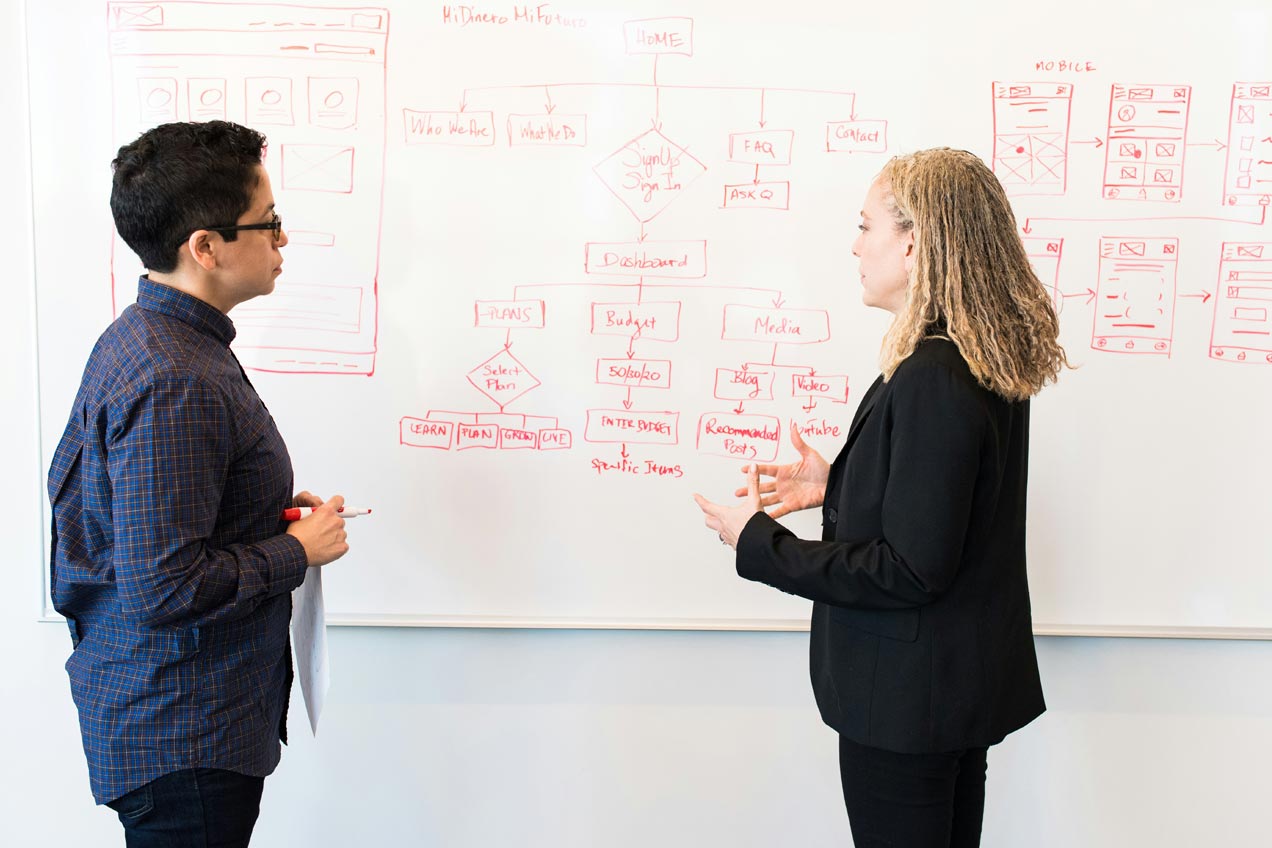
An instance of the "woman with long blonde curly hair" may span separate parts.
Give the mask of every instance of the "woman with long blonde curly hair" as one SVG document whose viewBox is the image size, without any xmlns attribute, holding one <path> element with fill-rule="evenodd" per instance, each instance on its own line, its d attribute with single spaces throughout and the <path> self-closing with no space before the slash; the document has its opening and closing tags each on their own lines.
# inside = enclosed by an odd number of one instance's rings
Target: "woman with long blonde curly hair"
<svg viewBox="0 0 1272 848">
<path fill-rule="evenodd" d="M 979 845 L 988 748 L 1045 710 L 1033 640 L 1025 552 L 1029 399 L 1067 367 L 1051 299 L 1028 262 L 1006 194 L 990 170 L 971 153 L 941 148 L 894 158 L 868 190 L 853 253 L 859 261 L 863 303 L 895 315 L 880 351 L 882 373 L 863 397 L 840 454 L 830 464 L 791 430 L 799 459 L 792 464 L 747 466 L 741 505 L 723 507 L 696 495 L 709 527 L 735 549 L 738 574 L 813 600 L 810 671 L 823 720 L 839 733 L 840 772 L 855 846 L 963 847 Z M 800 540 L 774 519 L 812 506 L 823 509 L 822 540 Z"/>
<path fill-rule="evenodd" d="M 940 148 L 893 159 L 885 166 L 876 183 L 891 187 L 881 194 L 898 231 L 914 234 L 914 254 L 905 303 L 895 318 L 884 341 L 883 370 L 888 377 L 936 327 L 956 345 L 979 383 L 1007 400 L 1026 400 L 1055 378 L 1067 361 L 1057 341 L 1058 323 L 1050 298 L 1029 262 L 1004 191 L 993 173 L 969 152 Z"/>
</svg>

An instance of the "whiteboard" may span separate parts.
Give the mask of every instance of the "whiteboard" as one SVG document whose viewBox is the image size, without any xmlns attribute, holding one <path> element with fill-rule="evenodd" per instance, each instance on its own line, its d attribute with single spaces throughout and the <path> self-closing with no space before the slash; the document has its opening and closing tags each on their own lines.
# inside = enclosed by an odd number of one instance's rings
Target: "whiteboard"
<svg viewBox="0 0 1272 848">
<path fill-rule="evenodd" d="M 808 602 L 736 578 L 729 553 L 703 525 L 691 493 L 726 499 L 744 461 L 786 459 L 792 421 L 828 457 L 837 453 L 858 400 L 874 377 L 887 315 L 862 307 L 851 246 L 863 191 L 889 156 L 929 146 L 961 146 L 986 158 L 1007 187 L 1040 277 L 1053 292 L 1073 370 L 1035 400 L 1029 530 L 1033 613 L 1040 632 L 1267 636 L 1272 605 L 1272 314 L 1272 13 L 1265 2 L 1163 3 L 1123 10 L 1088 1 L 1008 15 L 998 4 L 885 4 L 704 2 L 618 4 L 590 2 L 539 5 L 404 3 L 333 7 L 247 3 L 28 3 L 40 413 L 46 468 L 94 338 L 134 294 L 138 262 L 111 232 L 108 163 L 118 145 L 163 120 L 230 118 L 269 135 L 267 166 L 291 240 L 276 293 L 235 309 L 236 348 L 292 450 L 298 486 L 375 509 L 350 526 L 352 553 L 326 569 L 327 605 L 332 622 L 431 625 L 735 628 L 804 628 Z M 790 526 L 815 537 L 817 516 L 800 516 Z"/>
</svg>

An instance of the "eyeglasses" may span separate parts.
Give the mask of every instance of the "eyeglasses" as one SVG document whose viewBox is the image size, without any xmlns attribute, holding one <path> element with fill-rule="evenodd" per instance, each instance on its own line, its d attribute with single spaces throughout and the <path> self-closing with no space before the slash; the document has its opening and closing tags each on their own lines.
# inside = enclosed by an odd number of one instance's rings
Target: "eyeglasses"
<svg viewBox="0 0 1272 848">
<path fill-rule="evenodd" d="M 225 226 L 212 226 L 199 228 L 221 233 L 229 232 L 267 230 L 272 231 L 273 240 L 281 241 L 283 234 L 283 221 L 278 214 L 274 213 L 270 222 Z"/>
</svg>

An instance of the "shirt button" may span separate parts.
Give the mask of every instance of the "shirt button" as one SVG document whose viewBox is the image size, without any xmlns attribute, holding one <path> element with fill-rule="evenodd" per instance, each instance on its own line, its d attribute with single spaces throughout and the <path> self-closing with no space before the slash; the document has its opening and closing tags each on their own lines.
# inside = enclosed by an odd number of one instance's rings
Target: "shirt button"
<svg viewBox="0 0 1272 848">
<path fill-rule="evenodd" d="M 837 511 L 833 508 L 828 508 L 825 513 L 826 521 L 829 523 L 837 523 Z"/>
</svg>

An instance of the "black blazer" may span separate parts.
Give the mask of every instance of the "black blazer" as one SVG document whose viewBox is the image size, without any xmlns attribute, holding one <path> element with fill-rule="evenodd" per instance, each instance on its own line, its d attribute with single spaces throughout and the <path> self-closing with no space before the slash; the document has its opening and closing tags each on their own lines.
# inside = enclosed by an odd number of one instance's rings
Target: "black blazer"
<svg viewBox="0 0 1272 848">
<path fill-rule="evenodd" d="M 831 467 L 824 506 L 822 541 L 802 540 L 762 512 L 752 517 L 738 539 L 737 573 L 814 601 L 811 632 L 811 674 L 817 702 L 825 723 L 859 744 L 908 753 L 933 753 L 994 744 L 1045 710 L 1033 640 L 1025 554 L 1029 401 L 1010 403 L 979 385 L 952 341 L 928 338 L 896 370 L 888 383 L 878 379 L 861 401 L 843 449 Z"/>
</svg>

